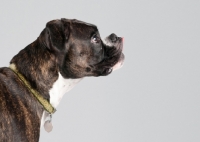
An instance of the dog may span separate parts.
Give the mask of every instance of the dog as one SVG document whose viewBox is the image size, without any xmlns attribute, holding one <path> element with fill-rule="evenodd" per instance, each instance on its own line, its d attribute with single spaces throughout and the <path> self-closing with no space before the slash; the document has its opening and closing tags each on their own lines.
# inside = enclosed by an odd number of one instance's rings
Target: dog
<svg viewBox="0 0 200 142">
<path fill-rule="evenodd" d="M 44 123 L 47 131 L 51 131 L 51 119 L 45 122 L 46 118 L 51 117 L 64 94 L 74 87 L 79 81 L 88 76 L 95 76 L 95 77 L 108 75 L 114 70 L 119 69 L 122 65 L 124 60 L 123 47 L 123 38 L 113 34 L 109 35 L 105 40 L 102 40 L 96 26 L 85 22 L 74 19 L 69 19 L 61 18 L 63 19 L 53 20 L 47 23 L 45 28 L 34 42 L 28 45 L 12 58 L 10 62 L 10 67 L 4 67 L 0 68 L 0 142 L 39 142 L 40 128 Z"/>
</svg>

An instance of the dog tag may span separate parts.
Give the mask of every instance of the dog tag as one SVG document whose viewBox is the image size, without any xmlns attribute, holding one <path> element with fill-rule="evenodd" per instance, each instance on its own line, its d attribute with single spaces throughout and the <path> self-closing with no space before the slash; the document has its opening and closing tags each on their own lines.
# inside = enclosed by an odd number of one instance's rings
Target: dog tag
<svg viewBox="0 0 200 142">
<path fill-rule="evenodd" d="M 53 128 L 52 124 L 50 120 L 47 120 L 44 124 L 44 128 L 47 132 L 51 132 Z"/>
<path fill-rule="evenodd" d="M 48 132 L 51 132 L 53 128 L 52 121 L 51 123 L 52 119 L 52 115 L 50 113 L 49 117 L 50 115 L 50 120 L 45 121 L 44 125 L 44 129 Z"/>
</svg>

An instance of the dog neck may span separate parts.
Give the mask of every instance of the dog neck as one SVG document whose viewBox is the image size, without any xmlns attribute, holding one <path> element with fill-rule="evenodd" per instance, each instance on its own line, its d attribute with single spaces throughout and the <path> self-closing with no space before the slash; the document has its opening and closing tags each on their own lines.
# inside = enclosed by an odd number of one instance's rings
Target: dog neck
<svg viewBox="0 0 200 142">
<path fill-rule="evenodd" d="M 60 73 L 59 74 L 59 69 L 57 64 L 56 63 L 56 59 L 55 55 L 43 46 L 41 44 L 38 39 L 25 48 L 21 50 L 18 54 L 14 56 L 10 63 L 15 65 L 20 74 L 22 74 L 26 80 L 30 83 L 31 87 L 39 92 L 42 96 L 43 97 L 49 101 L 53 107 L 57 107 L 60 101 L 64 94 L 73 88 L 81 79 L 64 79 Z"/>
<path fill-rule="evenodd" d="M 54 83 L 58 78 L 58 67 L 56 63 L 56 58 L 54 54 L 46 48 L 43 46 L 41 44 L 38 40 L 36 40 L 25 48 L 21 50 L 18 54 L 14 56 L 10 63 L 15 65 L 17 69 L 24 77 L 30 84 L 32 88 L 38 91 L 45 99 L 50 100 L 49 91 L 52 87 Z"/>
<path fill-rule="evenodd" d="M 61 99 L 65 93 L 72 89 L 81 79 L 64 79 L 60 73 L 59 74 L 59 69 L 56 63 L 56 60 L 55 55 L 43 46 L 42 47 L 40 43 L 37 39 L 36 41 L 29 45 L 25 48 L 21 50 L 18 54 L 14 56 L 10 63 L 15 65 L 20 74 L 22 74 L 24 77 L 30 84 L 33 89 L 38 91 L 39 94 L 44 98 L 49 101 L 51 105 L 55 108 L 56 108 L 61 100 Z M 49 115 L 46 111 L 42 111 L 40 115 L 41 115 L 41 119 L 40 126 L 44 126 L 43 125 L 46 119 Z"/>
<path fill-rule="evenodd" d="M 59 73 L 58 79 L 54 82 L 53 86 L 50 90 L 49 92 L 50 98 L 50 102 L 54 108 L 56 108 L 60 102 L 64 94 L 71 90 L 74 86 L 82 80 L 82 78 L 78 79 L 67 79 L 63 78 L 61 74 Z"/>
</svg>

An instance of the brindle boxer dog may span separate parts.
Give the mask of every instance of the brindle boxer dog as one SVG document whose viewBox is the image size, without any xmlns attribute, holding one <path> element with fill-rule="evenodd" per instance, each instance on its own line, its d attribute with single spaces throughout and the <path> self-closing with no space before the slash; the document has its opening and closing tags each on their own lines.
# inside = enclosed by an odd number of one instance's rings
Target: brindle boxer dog
<svg viewBox="0 0 200 142">
<path fill-rule="evenodd" d="M 91 24 L 76 20 L 60 19 L 62 20 L 54 20 L 47 23 L 46 27 L 35 41 L 23 49 L 16 55 L 13 58 L 10 63 L 12 66 L 0 68 L 0 142 L 35 142 L 39 141 L 40 127 L 48 115 L 54 112 L 55 108 L 64 94 L 68 91 L 85 76 L 105 76 L 109 74 L 114 70 L 120 68 L 124 58 L 122 51 L 123 45 L 123 39 L 112 34 L 106 38 L 104 42 L 101 39 L 97 27 Z"/>
</svg>

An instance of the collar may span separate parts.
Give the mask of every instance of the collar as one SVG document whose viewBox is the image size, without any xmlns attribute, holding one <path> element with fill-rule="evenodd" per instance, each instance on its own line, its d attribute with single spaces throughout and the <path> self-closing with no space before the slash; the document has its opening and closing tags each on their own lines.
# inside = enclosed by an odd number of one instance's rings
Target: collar
<svg viewBox="0 0 200 142">
<path fill-rule="evenodd" d="M 26 87 L 35 97 L 43 107 L 45 110 L 51 114 L 52 114 L 56 112 L 56 109 L 51 105 L 49 101 L 42 97 L 42 95 L 34 89 L 33 89 L 29 83 L 24 77 L 21 73 L 19 73 L 15 65 L 16 64 L 10 64 L 9 68 L 16 74 Z"/>
</svg>

